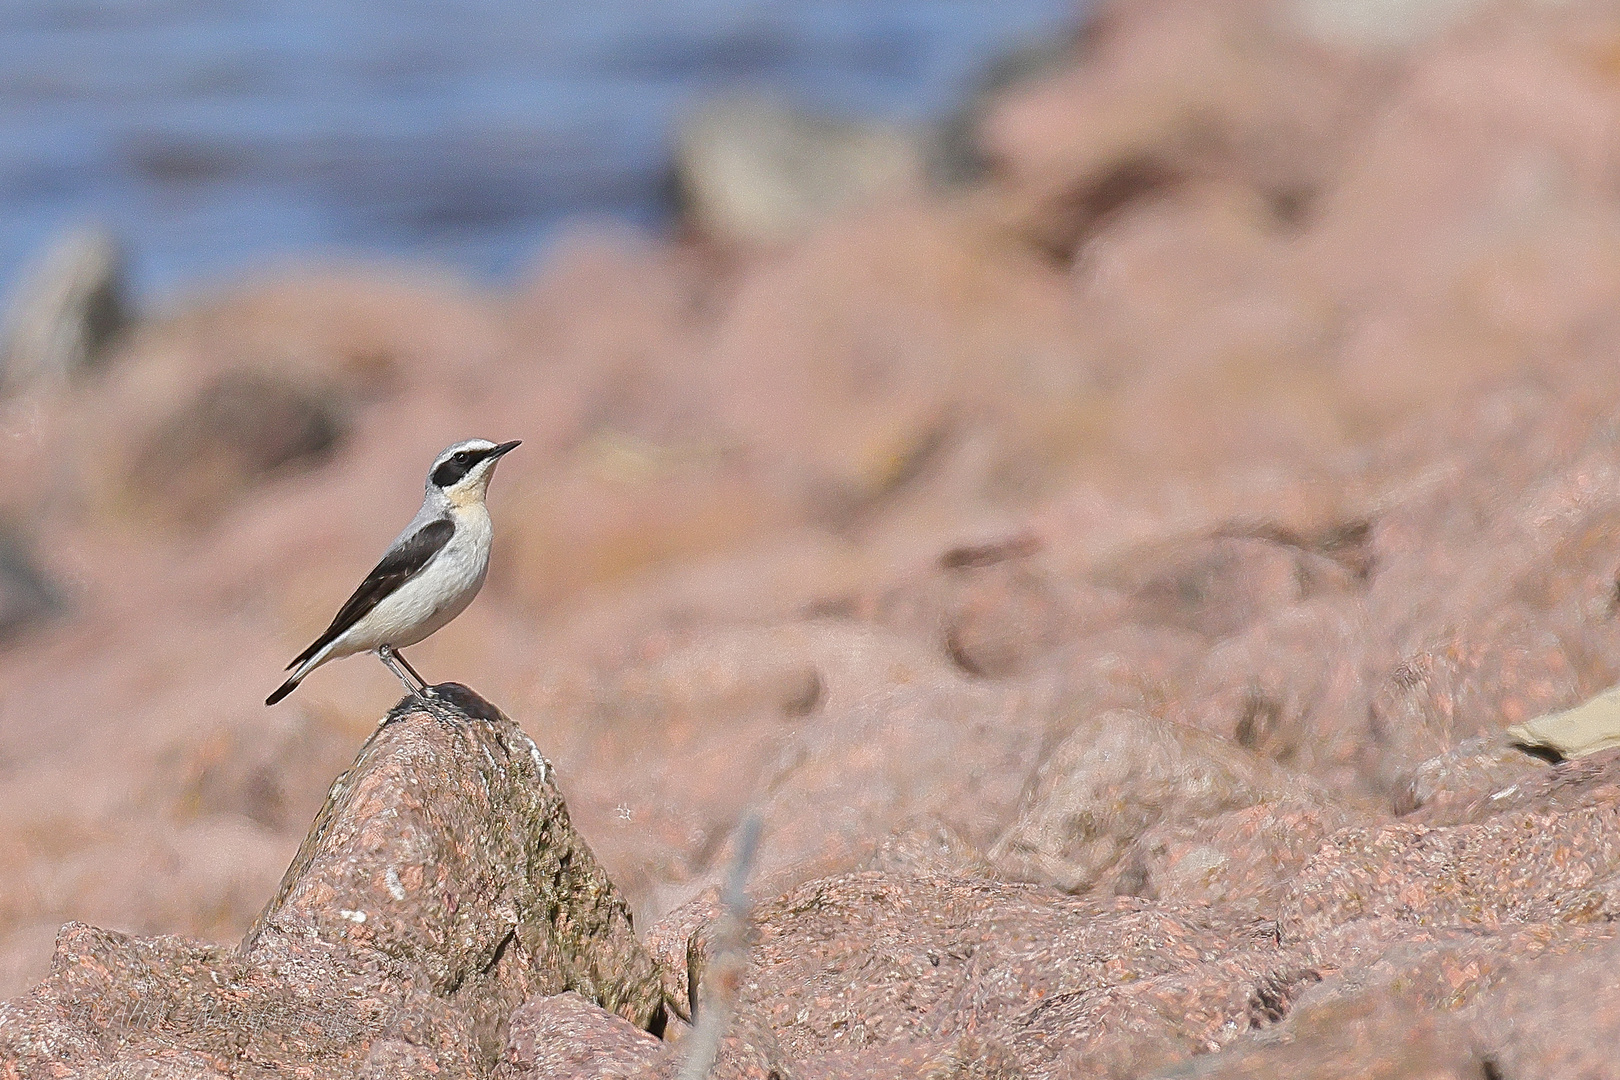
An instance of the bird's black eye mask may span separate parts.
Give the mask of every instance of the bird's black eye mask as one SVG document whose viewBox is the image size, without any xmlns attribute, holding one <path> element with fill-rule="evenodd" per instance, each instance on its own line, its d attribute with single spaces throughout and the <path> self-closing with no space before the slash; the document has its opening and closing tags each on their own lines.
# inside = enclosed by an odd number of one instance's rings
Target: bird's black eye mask
<svg viewBox="0 0 1620 1080">
<path fill-rule="evenodd" d="M 435 468 L 431 478 L 434 485 L 442 489 L 451 487 L 462 479 L 475 467 L 493 453 L 493 448 L 489 450 L 460 450 Z"/>
<path fill-rule="evenodd" d="M 522 444 L 520 440 L 514 440 L 481 449 L 468 448 L 457 451 L 444 461 L 436 466 L 430 478 L 432 484 L 442 489 L 451 487 L 462 480 L 468 473 L 484 461 L 501 457 Z"/>
</svg>

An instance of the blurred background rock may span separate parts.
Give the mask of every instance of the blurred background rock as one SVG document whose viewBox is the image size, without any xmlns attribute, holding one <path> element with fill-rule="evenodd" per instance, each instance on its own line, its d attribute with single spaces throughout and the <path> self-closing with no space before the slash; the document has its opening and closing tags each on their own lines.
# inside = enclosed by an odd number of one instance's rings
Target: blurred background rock
<svg viewBox="0 0 1620 1080">
<path fill-rule="evenodd" d="M 475 434 L 524 440 L 490 494 L 498 529 L 491 578 L 478 604 L 412 655 L 422 672 L 471 684 L 523 724 L 554 763 L 577 822 L 645 928 L 715 884 L 737 822 L 751 809 L 766 823 L 757 883 L 763 900 L 831 874 L 1025 881 L 1094 897 L 1128 895 L 1290 920 L 1326 971 L 1359 916 L 1332 899 L 1337 881 L 1378 882 L 1378 950 L 1431 917 L 1492 935 L 1492 913 L 1531 923 L 1607 909 L 1619 845 L 1580 847 L 1548 799 L 1575 800 L 1593 821 L 1613 788 L 1539 788 L 1522 811 L 1547 841 L 1503 855 L 1494 793 L 1543 775 L 1508 730 L 1620 681 L 1620 17 L 1611 4 L 1114 0 L 1094 8 L 1028 3 L 16 8 L 1 35 L 7 137 L 0 265 L 13 276 L 0 431 L 0 995 L 44 973 L 57 925 L 70 918 L 141 933 L 238 936 L 278 879 L 332 778 L 399 692 L 382 666 L 361 661 L 324 670 L 281 708 L 261 699 L 416 505 L 423 463 L 449 441 Z M 1474 912 L 1400 904 L 1449 872 L 1412 853 L 1412 820 L 1456 832 Z M 1181 1035 L 1167 1063 L 1232 1039 L 1285 1005 Z M 1500 881 L 1545 886 L 1515 908 Z M 1433 1010 L 1376 1008 L 1380 1026 Z"/>
</svg>

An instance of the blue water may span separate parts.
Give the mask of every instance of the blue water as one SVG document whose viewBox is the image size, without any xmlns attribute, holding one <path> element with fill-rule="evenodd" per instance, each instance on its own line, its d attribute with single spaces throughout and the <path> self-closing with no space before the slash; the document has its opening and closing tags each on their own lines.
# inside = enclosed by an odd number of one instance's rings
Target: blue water
<svg viewBox="0 0 1620 1080">
<path fill-rule="evenodd" d="M 839 113 L 921 121 L 945 114 L 984 64 L 1004 50 L 1071 25 L 1075 0 L 459 0 L 0 0 L 0 288 L 57 227 L 86 220 L 105 223 L 131 246 L 137 290 L 157 297 L 205 278 L 299 257 L 403 255 L 500 281 L 532 259 L 561 223 L 580 216 L 615 217 L 657 226 L 665 212 L 662 191 L 673 122 L 695 99 L 740 88 L 765 89 L 789 100 Z"/>
</svg>

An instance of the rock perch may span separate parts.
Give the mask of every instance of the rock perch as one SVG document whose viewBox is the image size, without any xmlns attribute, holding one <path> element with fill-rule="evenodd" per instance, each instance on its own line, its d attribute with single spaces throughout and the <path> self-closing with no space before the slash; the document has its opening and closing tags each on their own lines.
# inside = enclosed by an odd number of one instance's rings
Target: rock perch
<svg viewBox="0 0 1620 1080">
<path fill-rule="evenodd" d="M 527 999 L 573 991 L 643 1029 L 661 1033 L 665 1013 L 660 970 L 635 936 L 627 906 L 573 826 L 541 752 L 518 726 L 467 688 L 446 683 L 436 717 L 408 698 L 394 709 L 335 783 L 280 887 L 237 949 L 168 937 L 138 938 L 74 923 L 62 928 L 49 977 L 28 995 L 0 1006 L 0 1078 L 34 1078 L 125 1067 L 143 1076 L 336 1078 L 413 1075 L 490 1076 L 505 1052 L 508 1016 Z"/>
</svg>

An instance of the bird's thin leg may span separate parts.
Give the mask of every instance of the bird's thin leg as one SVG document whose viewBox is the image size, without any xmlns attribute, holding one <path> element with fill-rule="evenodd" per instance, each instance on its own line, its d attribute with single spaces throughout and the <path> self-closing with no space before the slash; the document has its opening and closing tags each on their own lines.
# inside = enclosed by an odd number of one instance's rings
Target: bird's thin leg
<svg viewBox="0 0 1620 1080">
<path fill-rule="evenodd" d="M 425 691 L 432 692 L 425 680 L 408 661 L 401 650 L 390 647 L 393 656 L 417 682 L 421 684 Z"/>
<path fill-rule="evenodd" d="M 402 669 L 403 658 L 390 646 L 385 644 L 378 647 L 376 651 L 379 658 L 399 679 L 409 692 L 425 705 L 427 686 L 406 663 Z"/>
</svg>

